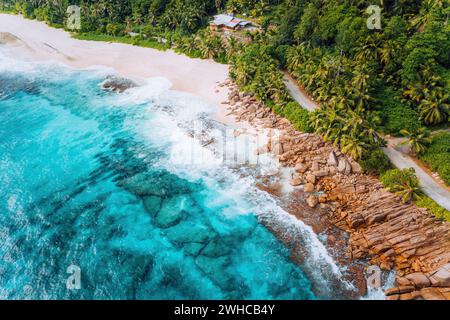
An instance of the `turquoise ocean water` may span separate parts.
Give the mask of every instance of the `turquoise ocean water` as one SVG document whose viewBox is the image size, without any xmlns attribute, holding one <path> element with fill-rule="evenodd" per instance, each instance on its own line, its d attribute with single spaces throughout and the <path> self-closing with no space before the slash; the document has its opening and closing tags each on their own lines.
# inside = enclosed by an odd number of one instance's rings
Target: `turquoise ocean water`
<svg viewBox="0 0 450 320">
<path fill-rule="evenodd" d="M 310 229 L 281 210 L 269 196 L 253 187 L 251 176 L 236 172 L 223 165 L 213 163 L 208 167 L 190 166 L 173 160 L 174 150 L 182 148 L 190 120 L 202 121 L 208 118 L 206 106 L 188 96 L 166 90 L 169 84 L 163 79 L 153 79 L 145 86 L 120 95 L 102 91 L 100 85 L 110 70 L 77 71 L 52 63 L 34 63 L 18 61 L 0 51 L 0 298 L 9 299 L 241 299 L 303 299 L 336 298 L 337 293 L 328 285 L 333 277 L 339 277 L 339 270 Z M 282 243 L 268 230 L 267 225 L 283 230 L 304 247 L 303 265 L 293 263 L 289 246 Z M 66 289 L 67 269 L 71 264 L 80 267 L 81 290 Z"/>
</svg>

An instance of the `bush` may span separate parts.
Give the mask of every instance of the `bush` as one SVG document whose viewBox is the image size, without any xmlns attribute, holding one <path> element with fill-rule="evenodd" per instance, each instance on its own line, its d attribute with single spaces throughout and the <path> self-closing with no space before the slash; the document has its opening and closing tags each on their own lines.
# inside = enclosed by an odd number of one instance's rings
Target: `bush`
<svg viewBox="0 0 450 320">
<path fill-rule="evenodd" d="M 438 218 L 450 222 L 450 211 L 449 211 L 442 207 L 438 205 L 435 201 L 430 198 L 426 196 L 421 196 L 416 200 L 416 204 L 418 207 L 425 208 L 432 214 Z"/>
<path fill-rule="evenodd" d="M 286 68 L 287 64 L 287 52 L 289 48 L 289 46 L 287 45 L 280 45 L 275 48 L 271 48 L 271 55 L 276 58 L 279 62 L 281 67 L 284 68 Z"/>
<path fill-rule="evenodd" d="M 411 182 L 413 186 L 419 186 L 419 181 L 415 174 L 415 170 L 412 168 L 408 168 L 406 169 L 392 169 L 387 171 L 380 176 L 380 179 L 385 188 L 393 190 L 397 188 L 398 184 L 406 181 Z"/>
<path fill-rule="evenodd" d="M 309 133 L 313 132 L 313 130 L 309 124 L 310 112 L 307 110 L 302 108 L 298 103 L 294 102 L 288 102 L 285 106 L 279 107 L 274 111 L 291 122 L 295 129 L 299 131 Z"/>
<path fill-rule="evenodd" d="M 392 168 L 391 162 L 387 156 L 382 149 L 376 148 L 378 149 L 373 149 L 368 151 L 366 155 L 364 155 L 362 161 L 361 159 L 360 164 L 365 173 L 370 174 L 381 174 Z"/>
<path fill-rule="evenodd" d="M 409 131 L 416 131 L 421 127 L 421 123 L 419 114 L 414 110 L 403 104 L 399 103 L 393 103 L 386 107 L 382 112 L 384 120 L 383 122 L 386 132 L 393 135 L 401 135 L 400 130 L 406 129 Z"/>
<path fill-rule="evenodd" d="M 420 155 L 420 159 L 424 161 L 429 164 L 432 170 L 437 172 L 447 185 L 450 185 L 450 133 L 441 133 L 434 136 L 431 143 L 425 151 Z"/>
<path fill-rule="evenodd" d="M 34 11 L 34 7 L 30 4 L 32 3 L 24 2 L 21 7 L 20 11 L 24 16 L 26 18 L 30 19 L 34 19 L 35 17 Z"/>
<path fill-rule="evenodd" d="M 124 29 L 125 31 L 125 26 L 121 24 L 115 23 L 108 23 L 106 26 L 106 31 L 108 35 L 117 36 L 124 36 L 125 34 Z"/>
<path fill-rule="evenodd" d="M 380 176 L 380 179 L 385 188 L 389 191 L 394 193 L 402 198 L 402 202 L 406 203 L 417 197 L 419 193 L 419 179 L 416 177 L 414 168 L 402 169 L 404 170 L 396 169 L 388 170 Z"/>
</svg>

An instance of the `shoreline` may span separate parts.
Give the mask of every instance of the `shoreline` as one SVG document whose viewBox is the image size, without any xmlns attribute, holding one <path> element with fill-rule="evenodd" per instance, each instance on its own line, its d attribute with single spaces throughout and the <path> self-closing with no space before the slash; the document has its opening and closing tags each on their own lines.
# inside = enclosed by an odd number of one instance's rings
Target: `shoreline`
<svg viewBox="0 0 450 320">
<path fill-rule="evenodd" d="M 150 48 L 145 48 L 125 44 L 73 39 L 67 31 L 49 27 L 43 22 L 32 20 L 28 20 L 20 16 L 0 13 L 0 43 L 8 44 L 12 51 L 22 57 L 36 61 L 56 61 L 76 69 L 87 69 L 98 66 L 114 69 L 121 76 L 132 79 L 140 78 L 145 79 L 156 77 L 164 77 L 172 83 L 170 90 L 179 91 L 192 94 L 217 107 L 216 120 L 231 126 L 238 126 L 226 117 L 220 105 L 227 96 L 227 87 L 218 87 L 217 84 L 225 81 L 228 76 L 228 66 L 217 63 L 211 60 L 193 59 L 169 50 L 163 52 Z"/>
<path fill-rule="evenodd" d="M 411 226 L 432 225 L 438 223 L 424 212 L 413 205 L 400 205 L 394 196 L 384 191 L 377 180 L 360 173 L 356 163 L 347 160 L 341 173 L 338 164 L 330 164 L 330 150 L 335 153 L 336 160 L 345 159 L 339 151 L 313 134 L 303 134 L 294 130 L 286 120 L 278 117 L 263 107 L 248 108 L 257 104 L 249 98 L 245 100 L 228 79 L 228 67 L 209 60 L 193 59 L 177 54 L 171 50 L 165 52 L 123 44 L 78 40 L 71 38 L 67 32 L 49 27 L 45 23 L 28 20 L 15 16 L 0 14 L 0 32 L 7 32 L 15 35 L 18 39 L 9 39 L 11 43 L 20 42 L 16 52 L 28 52 L 24 55 L 38 61 L 51 60 L 58 61 L 77 69 L 84 69 L 100 65 L 112 68 L 122 76 L 129 78 L 164 77 L 173 83 L 171 90 L 186 92 L 201 98 L 216 107 L 215 120 L 233 128 L 256 130 L 271 128 L 283 132 L 279 142 L 281 148 L 276 148 L 269 142 L 266 151 L 278 158 L 285 168 L 295 168 L 290 182 L 295 191 L 295 197 L 307 207 L 316 208 L 313 214 L 320 214 L 330 224 L 349 235 L 347 262 L 368 261 L 386 270 L 397 269 L 397 286 L 388 293 L 388 297 L 402 299 L 418 297 L 426 298 L 440 296 L 450 299 L 450 290 L 441 292 L 430 286 L 417 285 L 414 281 L 407 278 L 408 274 L 419 273 L 429 279 L 444 266 L 450 262 L 449 224 L 442 223 L 435 228 L 430 227 L 424 234 L 419 228 L 410 228 Z M 395 227 L 399 222 L 409 233 L 405 239 L 389 238 L 391 232 L 400 237 Z M 328 245 L 327 249 L 336 245 L 344 252 L 348 246 L 338 238 Z M 426 261 L 422 264 L 417 264 L 423 256 Z M 289 213 L 301 220 L 298 214 L 292 213 L 293 209 Z M 384 206 L 376 206 L 380 199 Z M 414 219 L 409 219 L 408 215 L 413 215 Z M 316 212 L 319 206 L 322 213 Z M 37 35 L 31 39 L 29 34 Z M 424 293 L 424 289 L 433 288 Z M 422 252 L 416 253 L 423 247 Z"/>
<path fill-rule="evenodd" d="M 68 37 L 67 33 L 61 30 L 51 28 L 44 23 L 30 20 L 15 16 L 8 16 L 18 24 L 23 23 L 27 26 L 38 25 L 38 35 L 31 40 L 26 33 L 32 34 L 36 31 L 21 27 L 21 32 L 16 34 L 13 31 L 13 24 L 5 31 L 0 14 L 0 35 L 8 33 L 14 36 L 7 36 L 8 47 L 22 58 L 33 61 L 43 62 L 48 61 L 56 62 L 77 70 L 86 70 L 98 67 L 104 67 L 113 69 L 119 78 L 129 79 L 139 85 L 145 85 L 146 79 L 153 77 L 163 77 L 172 82 L 172 87 L 168 90 L 180 92 L 199 98 L 215 107 L 212 119 L 228 127 L 238 134 L 246 136 L 251 140 L 263 134 L 266 141 L 267 130 L 259 126 L 253 126 L 245 121 L 238 121 L 230 114 L 229 109 L 234 104 L 228 100 L 229 87 L 232 83 L 228 77 L 228 66 L 219 64 L 211 60 L 192 59 L 175 53 L 169 50 L 164 52 L 149 48 L 140 48 L 125 44 L 103 43 L 92 41 L 79 40 Z M 155 65 L 154 69 L 138 73 L 132 72 L 136 69 L 121 66 L 121 60 L 106 60 L 106 64 L 102 65 L 98 60 L 88 58 L 84 61 L 86 49 L 82 50 L 82 46 L 93 47 L 89 50 L 100 51 L 110 49 L 110 55 L 114 55 L 115 50 L 125 51 L 130 50 L 136 59 L 148 60 L 150 57 L 140 52 L 134 54 L 135 50 L 149 53 L 153 57 L 158 57 L 147 61 L 146 65 Z M 171 60 L 176 55 L 175 61 L 171 62 L 175 65 L 178 63 L 191 64 L 190 68 L 196 72 L 203 71 L 209 75 L 202 78 L 203 83 L 207 83 L 206 87 L 193 86 L 186 90 L 185 82 L 195 82 L 194 79 L 179 80 L 180 70 L 172 67 L 167 74 L 162 73 L 163 68 L 157 65 L 164 60 Z M 365 282 L 359 282 L 357 293 L 346 290 L 345 295 L 349 297 L 362 297 L 365 292 Z M 284 240 L 282 230 L 276 230 L 269 223 L 264 224 L 282 243 L 289 245 L 289 241 Z M 296 263 L 301 264 L 299 260 L 301 250 L 306 249 L 296 246 L 299 252 L 293 252 L 292 260 Z M 344 258 L 344 250 L 333 250 L 333 259 Z M 283 176 L 280 171 L 279 181 L 290 189 L 289 178 Z M 42 42 L 48 32 L 48 37 L 56 37 L 51 45 L 52 51 L 47 50 L 49 41 Z M 62 41 L 62 46 L 74 47 L 70 52 L 70 60 L 67 54 L 62 54 L 68 49 L 61 49 L 58 41 Z M 283 203 L 285 208 L 289 207 L 289 200 L 276 197 Z M 345 280 L 350 281 L 353 275 L 346 273 Z M 302 220 L 297 216 L 288 211 L 295 219 Z M 315 228 L 326 230 L 316 224 Z M 330 250 L 331 246 L 327 245 L 325 249 Z M 290 191 L 281 190 L 283 194 Z M 362 275 L 362 270 L 359 270 L 358 274 Z M 335 282 L 333 286 L 340 286 Z M 346 265 L 339 263 L 341 267 Z M 215 70 L 220 70 L 217 74 Z"/>
<path fill-rule="evenodd" d="M 348 158 L 329 142 L 324 142 L 317 134 L 307 134 L 296 131 L 288 122 L 260 104 L 252 102 L 242 96 L 236 86 L 231 85 L 229 99 L 235 103 L 230 112 L 236 116 L 236 121 L 248 121 L 250 124 L 280 130 L 279 140 L 270 142 L 263 151 L 277 156 L 282 166 L 293 169 L 290 184 L 297 189 L 299 200 L 312 208 L 320 207 L 328 222 L 349 235 L 348 246 L 346 256 L 352 261 L 365 261 L 372 265 L 378 266 L 383 270 L 396 272 L 395 286 L 384 291 L 388 300 L 432 299 L 450 300 L 450 223 L 438 220 L 424 209 L 418 208 L 413 203 L 403 204 L 400 198 L 385 190 L 379 181 L 374 177 L 363 174 L 360 165 Z"/>
</svg>

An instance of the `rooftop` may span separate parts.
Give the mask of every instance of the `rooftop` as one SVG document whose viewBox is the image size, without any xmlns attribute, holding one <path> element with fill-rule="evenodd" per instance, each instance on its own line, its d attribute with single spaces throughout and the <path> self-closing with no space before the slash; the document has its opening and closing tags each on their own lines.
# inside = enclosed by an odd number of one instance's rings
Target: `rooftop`
<svg viewBox="0 0 450 320">
<path fill-rule="evenodd" d="M 241 26 L 245 26 L 251 24 L 251 22 L 241 19 L 235 17 L 231 15 L 225 14 L 219 14 L 214 16 L 214 20 L 210 23 L 212 23 L 216 25 L 223 25 L 232 28 L 234 28 L 239 25 Z"/>
</svg>

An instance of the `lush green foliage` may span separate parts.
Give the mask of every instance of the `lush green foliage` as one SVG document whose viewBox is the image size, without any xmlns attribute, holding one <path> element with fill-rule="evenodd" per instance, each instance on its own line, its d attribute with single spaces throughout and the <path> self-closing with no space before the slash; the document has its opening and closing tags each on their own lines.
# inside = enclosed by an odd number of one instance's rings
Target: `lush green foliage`
<svg viewBox="0 0 450 320">
<path fill-rule="evenodd" d="M 12 8 L 28 17 L 42 19 L 53 25 L 64 25 L 66 5 L 76 4 L 82 7 L 82 32 L 122 38 L 131 31 L 139 33 L 139 39 L 132 42 L 139 45 L 155 46 L 153 39 L 166 39 L 176 50 L 192 57 L 211 58 L 221 62 L 229 62 L 233 65 L 234 75 L 240 86 L 257 95 L 263 102 L 288 103 L 278 70 L 281 66 L 286 68 L 324 108 L 339 109 L 343 117 L 348 113 L 352 119 L 357 115 L 363 124 L 370 123 L 370 130 L 381 129 L 388 133 L 399 134 L 403 128 L 413 132 L 420 127 L 419 121 L 426 125 L 442 124 L 448 122 L 450 103 L 450 27 L 449 23 L 450 5 L 444 1 L 382 1 L 383 18 L 381 30 L 369 30 L 366 25 L 367 14 L 365 10 L 370 3 L 366 1 L 341 0 L 336 3 L 317 0 L 157 0 L 42 0 L 38 1 L 10 0 L 5 2 L 8 8 Z M 247 16 L 261 23 L 262 32 L 248 37 L 253 42 L 250 46 L 227 45 L 230 40 L 204 30 L 213 14 L 227 10 Z M 357 158 L 365 151 L 379 144 L 379 139 L 366 139 L 356 142 L 364 136 L 368 126 L 364 126 L 349 136 L 348 132 L 336 132 L 334 142 L 346 149 L 347 144 Z M 395 102 L 389 99 L 377 99 L 381 83 L 394 89 Z M 315 125 L 315 131 L 322 132 L 319 125 Z M 329 119 L 320 125 L 325 125 L 335 119 Z"/>
<path fill-rule="evenodd" d="M 365 151 L 380 144 L 380 139 L 371 133 L 383 125 L 388 133 L 399 134 L 402 129 L 417 130 L 420 126 L 419 113 L 424 124 L 434 124 L 446 121 L 448 113 L 448 96 L 441 91 L 449 88 L 448 83 L 443 83 L 441 70 L 448 66 L 448 53 L 437 47 L 439 42 L 444 43 L 444 47 L 450 44 L 450 37 L 435 29 L 437 24 L 448 29 L 441 7 L 430 6 L 433 13 L 430 17 L 429 33 L 438 32 L 439 41 L 430 37 L 423 37 L 400 16 L 387 17 L 387 26 L 379 32 L 370 32 L 365 25 L 364 15 L 359 9 L 344 1 L 340 4 L 309 1 L 299 19 L 294 35 L 294 43 L 288 49 L 286 55 L 286 65 L 288 69 L 322 105 L 322 109 L 314 119 L 312 125 L 317 132 L 323 134 L 326 140 L 332 141 L 356 159 L 360 158 Z M 403 48 L 409 46 L 419 45 L 433 52 L 435 69 L 429 71 L 430 61 L 419 62 Z M 399 88 L 394 95 L 403 97 L 403 103 L 398 99 L 394 101 L 386 100 L 380 102 L 376 97 L 381 82 Z M 412 95 L 409 89 L 417 84 L 420 79 L 420 97 Z M 422 79 L 411 76 L 423 71 Z M 403 65 L 407 57 L 411 63 Z M 415 34 L 409 42 L 408 38 L 411 34 Z"/>
<path fill-rule="evenodd" d="M 450 211 L 449 211 L 442 207 L 438 205 L 435 201 L 428 197 L 424 195 L 422 195 L 417 198 L 415 202 L 418 207 L 425 208 L 432 214 L 438 218 L 442 219 L 446 221 L 450 222 Z"/>
<path fill-rule="evenodd" d="M 336 107 L 341 110 L 344 118 L 353 118 L 355 113 L 367 120 L 376 118 L 375 112 L 382 120 L 373 124 L 372 129 L 379 127 L 388 133 L 399 134 L 401 130 L 417 131 L 421 126 L 420 122 L 426 125 L 433 125 L 448 122 L 450 107 L 450 78 L 448 74 L 450 45 L 449 4 L 441 1 L 414 1 L 410 6 L 402 3 L 408 9 L 400 9 L 395 2 L 382 2 L 384 12 L 382 30 L 372 31 L 365 26 L 366 16 L 363 11 L 367 4 L 363 1 L 339 1 L 339 3 L 319 1 L 293 1 L 295 7 L 300 5 L 301 10 L 294 33 L 294 38 L 286 54 L 286 65 L 288 69 L 321 104 L 323 108 L 332 110 L 320 113 L 321 123 L 314 126 L 318 133 L 329 133 L 329 125 L 336 122 Z M 350 138 L 343 128 L 347 128 L 345 121 L 340 121 L 331 139 L 345 149 L 344 142 L 349 142 L 352 153 L 358 156 L 365 150 L 378 143 L 378 139 L 354 142 L 364 136 L 364 128 Z M 396 99 L 378 99 L 380 84 L 387 85 L 395 90 L 390 96 Z"/>
<path fill-rule="evenodd" d="M 405 142 L 405 143 L 409 145 L 411 149 L 412 153 L 416 154 L 417 155 L 423 153 L 431 142 L 430 136 L 430 132 L 425 128 L 423 127 L 416 130 L 412 130 L 410 131 L 405 129 L 401 130 L 402 135 L 403 135 L 409 139 Z"/>
<path fill-rule="evenodd" d="M 294 102 L 289 102 L 284 106 L 280 108 L 274 107 L 275 112 L 282 116 L 286 118 L 293 124 L 294 128 L 302 132 L 313 132 L 313 130 L 309 123 L 310 117 L 310 112 L 302 108 L 298 103 Z"/>
<path fill-rule="evenodd" d="M 230 61 L 232 65 L 230 72 L 231 76 L 241 88 L 254 94 L 263 102 L 273 102 L 282 106 L 286 103 L 290 101 L 282 78 L 282 74 L 278 69 L 278 63 L 270 54 L 268 47 L 258 44 L 253 44 L 246 46 L 241 46 L 239 54 L 232 57 Z"/>
<path fill-rule="evenodd" d="M 395 136 L 401 135 L 401 131 L 407 128 L 413 131 L 418 130 L 421 126 L 421 124 L 418 113 L 416 111 L 405 105 L 399 104 L 401 105 L 396 104 L 390 106 L 383 110 L 384 122 L 384 127 L 386 132 Z"/>
<path fill-rule="evenodd" d="M 377 90 L 376 100 L 376 104 L 381 107 L 376 107 L 381 118 L 381 125 L 380 130 L 385 133 L 397 136 L 401 135 L 401 130 L 408 129 L 406 130 L 414 131 L 418 130 L 422 125 L 419 112 L 415 110 L 405 103 L 401 101 L 401 98 L 395 92 L 393 88 L 388 88 L 384 87 Z"/>
<path fill-rule="evenodd" d="M 0 1 L 0 12 L 5 13 L 14 13 L 14 5 L 11 3 L 7 1 Z"/>
<path fill-rule="evenodd" d="M 129 44 L 143 47 L 147 47 L 157 49 L 162 51 L 171 48 L 168 44 L 161 43 L 153 39 L 144 39 L 137 37 L 124 36 L 120 37 L 113 36 L 101 34 L 89 33 L 80 33 L 73 36 L 76 37 L 74 38 L 81 40 L 103 41 L 108 42 L 115 42 Z"/>
<path fill-rule="evenodd" d="M 429 164 L 433 171 L 436 171 L 445 182 L 448 185 L 450 185 L 450 132 L 437 134 L 433 137 L 431 143 L 427 149 L 419 157 L 428 164 Z"/>
<path fill-rule="evenodd" d="M 335 104 L 318 110 L 313 113 L 310 120 L 310 124 L 315 131 L 323 136 L 324 140 L 333 142 L 335 145 L 339 145 L 342 151 L 350 156 L 354 159 L 361 159 L 364 153 L 373 148 L 382 146 L 386 143 L 380 137 L 376 131 L 375 125 L 379 123 L 379 119 L 373 114 L 368 114 L 363 110 L 356 110 L 348 109 L 339 104 Z"/>
<path fill-rule="evenodd" d="M 372 174 L 381 174 L 392 168 L 392 165 L 389 159 L 381 149 L 377 148 L 367 152 L 359 162 L 365 173 Z"/>
<path fill-rule="evenodd" d="M 404 203 L 409 202 L 418 196 L 420 192 L 419 189 L 419 181 L 415 174 L 413 167 L 408 169 L 402 169 L 404 170 L 396 169 L 388 170 L 380 176 L 380 179 L 385 188 L 389 191 L 394 193 L 400 197 Z"/>
</svg>

